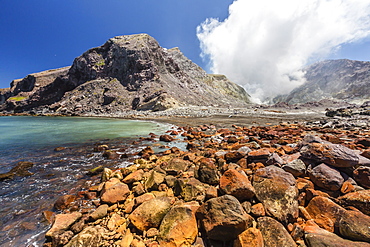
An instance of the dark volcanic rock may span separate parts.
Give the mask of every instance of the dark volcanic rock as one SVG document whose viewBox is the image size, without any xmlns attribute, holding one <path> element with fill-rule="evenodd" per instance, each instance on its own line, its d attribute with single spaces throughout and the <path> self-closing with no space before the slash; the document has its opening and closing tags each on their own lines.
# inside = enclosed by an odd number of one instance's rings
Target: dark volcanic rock
<svg viewBox="0 0 370 247">
<path fill-rule="evenodd" d="M 54 113 L 70 115 L 97 115 L 105 113 L 116 114 L 129 110 L 138 110 L 143 111 L 147 110 L 160 111 L 175 107 L 192 105 L 199 106 L 244 106 L 250 102 L 249 97 L 243 88 L 231 82 L 224 75 L 210 75 L 188 59 L 176 48 L 167 50 L 161 47 L 154 38 L 146 34 L 138 34 L 114 37 L 110 39 L 102 46 L 90 49 L 75 59 L 71 67 L 61 69 L 56 72 L 41 72 L 48 74 L 48 79 L 41 83 L 31 75 L 22 80 L 14 81 L 10 90 L 1 91 L 2 110 L 19 112 L 33 110 L 37 112 L 42 110 L 43 113 Z"/>
<path fill-rule="evenodd" d="M 309 175 L 313 183 L 318 186 L 327 190 L 335 191 L 340 190 L 341 187 L 344 181 L 344 179 L 341 175 L 339 171 L 323 163 L 313 168 L 308 170 Z"/>
</svg>

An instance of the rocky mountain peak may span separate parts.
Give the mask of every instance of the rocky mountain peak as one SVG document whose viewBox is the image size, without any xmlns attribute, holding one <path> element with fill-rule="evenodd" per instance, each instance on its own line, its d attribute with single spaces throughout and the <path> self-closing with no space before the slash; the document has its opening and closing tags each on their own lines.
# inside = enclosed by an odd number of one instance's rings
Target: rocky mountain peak
<svg viewBox="0 0 370 247">
<path fill-rule="evenodd" d="M 13 96 L 23 93 L 29 89 L 18 91 L 14 90 L 7 94 L 2 93 L 4 99 L 3 110 L 12 111 L 28 111 L 32 109 L 49 113 L 65 114 L 90 115 L 117 112 L 128 110 L 163 110 L 174 107 L 183 106 L 242 106 L 249 102 L 249 95 L 240 87 L 226 78 L 208 74 L 184 55 L 179 48 L 166 49 L 161 47 L 154 38 L 146 34 L 129 35 L 119 36 L 110 39 L 102 46 L 90 49 L 75 59 L 72 65 L 66 73 L 55 75 L 50 82 L 27 94 L 26 98 L 16 98 L 22 100 L 8 100 Z"/>
<path fill-rule="evenodd" d="M 322 100 L 323 99 L 341 100 L 352 101 L 365 101 L 370 99 L 370 62 L 345 59 L 340 59 L 336 60 L 326 60 L 315 63 L 305 68 L 306 73 L 305 77 L 307 82 L 295 89 L 287 95 L 280 96 L 275 98 L 275 102 L 285 102 L 293 104 L 298 103 L 303 103 Z"/>
</svg>

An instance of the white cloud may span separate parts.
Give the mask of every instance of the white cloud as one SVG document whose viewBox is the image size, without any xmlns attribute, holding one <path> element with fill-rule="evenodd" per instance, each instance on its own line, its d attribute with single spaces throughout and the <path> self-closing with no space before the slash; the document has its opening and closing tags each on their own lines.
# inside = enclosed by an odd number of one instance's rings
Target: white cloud
<svg viewBox="0 0 370 247">
<path fill-rule="evenodd" d="M 197 35 L 200 42 L 203 56 L 209 59 L 212 72 L 224 74 L 237 83 L 244 86 L 249 93 L 258 101 L 284 93 L 287 93 L 304 82 L 304 72 L 300 70 L 310 61 L 321 59 L 339 49 L 341 45 L 357 41 L 370 35 L 370 0 L 257 0 L 236 0 L 229 7 L 229 16 L 225 21 L 209 18 L 197 27 Z"/>
</svg>

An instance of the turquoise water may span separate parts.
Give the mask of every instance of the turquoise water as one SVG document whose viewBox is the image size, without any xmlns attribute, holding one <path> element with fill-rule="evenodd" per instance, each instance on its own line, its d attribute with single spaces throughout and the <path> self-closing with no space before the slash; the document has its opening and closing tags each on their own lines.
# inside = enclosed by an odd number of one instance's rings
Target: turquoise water
<svg viewBox="0 0 370 247">
<path fill-rule="evenodd" d="M 16 177 L 11 180 L 0 181 L 0 246 L 4 247 L 21 246 L 42 246 L 44 239 L 44 234 L 50 226 L 43 217 L 43 211 L 52 210 L 54 203 L 59 196 L 65 194 L 74 194 L 78 191 L 89 187 L 95 180 L 86 175 L 88 170 L 99 165 L 110 167 L 120 167 L 131 163 L 130 158 L 111 161 L 103 158 L 101 152 L 93 152 L 94 143 L 104 143 L 114 149 L 121 150 L 133 154 L 151 143 L 141 142 L 132 146 L 132 138 L 147 137 L 149 133 L 162 134 L 172 126 L 153 122 L 114 119 L 67 117 L 0 117 L 0 173 L 8 172 L 18 161 L 31 161 L 35 165 L 28 170 L 34 175 L 26 177 Z M 62 146 L 68 147 L 60 152 L 55 152 L 53 148 Z"/>
<path fill-rule="evenodd" d="M 0 118 L 0 152 L 16 148 L 28 148 L 33 149 L 48 146 L 61 146 L 71 144 L 83 143 L 91 140 L 110 139 L 124 137 L 146 136 L 151 132 L 157 132 L 165 130 L 168 126 L 153 122 L 130 120 L 95 118 L 69 117 L 41 117 L 19 116 L 6 116 Z"/>
</svg>

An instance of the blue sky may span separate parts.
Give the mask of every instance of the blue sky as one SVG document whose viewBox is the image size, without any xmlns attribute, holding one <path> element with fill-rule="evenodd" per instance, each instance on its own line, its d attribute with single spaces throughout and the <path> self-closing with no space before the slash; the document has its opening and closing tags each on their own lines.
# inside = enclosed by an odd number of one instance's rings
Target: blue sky
<svg viewBox="0 0 370 247">
<path fill-rule="evenodd" d="M 196 27 L 208 17 L 213 17 L 223 19 L 227 17 L 228 7 L 233 0 L 188 0 L 184 1 L 176 0 L 136 0 L 132 1 L 114 0 L 99 1 L 95 0 L 31 0 L 0 0 L 0 81 L 0 88 L 9 87 L 10 82 L 14 79 L 22 78 L 31 73 L 71 65 L 74 59 L 90 48 L 102 45 L 109 38 L 120 35 L 140 33 L 147 33 L 152 36 L 165 48 L 179 47 L 185 55 L 204 68 L 200 55 L 199 41 L 196 36 Z"/>
<path fill-rule="evenodd" d="M 71 65 L 74 59 L 90 48 L 102 45 L 107 39 L 119 35 L 142 33 L 147 33 L 152 36 L 165 48 L 179 47 L 186 56 L 206 70 L 210 70 L 207 61 L 202 61 L 200 55 L 201 51 L 196 28 L 208 18 L 218 18 L 221 22 L 228 17 L 228 9 L 233 0 L 136 0 L 132 1 L 114 0 L 99 1 L 95 0 L 31 0 L 0 0 L 0 88 L 9 87 L 11 80 L 25 77 L 27 74 Z M 346 58 L 360 60 L 370 60 L 370 40 L 361 40 L 354 43 L 342 45 L 342 49 L 330 54 L 328 58 Z"/>
</svg>

